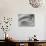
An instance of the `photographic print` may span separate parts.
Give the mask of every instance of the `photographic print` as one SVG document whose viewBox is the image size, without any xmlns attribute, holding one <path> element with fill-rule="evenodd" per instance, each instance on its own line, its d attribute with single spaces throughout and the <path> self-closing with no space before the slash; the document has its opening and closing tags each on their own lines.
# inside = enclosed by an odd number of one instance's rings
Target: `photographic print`
<svg viewBox="0 0 46 46">
<path fill-rule="evenodd" d="M 34 25 L 35 21 L 34 23 L 35 19 L 34 14 L 19 14 L 18 17 L 18 25 L 21 26 L 28 26 L 26 27 L 30 26 L 34 26 L 35 24 Z"/>
</svg>

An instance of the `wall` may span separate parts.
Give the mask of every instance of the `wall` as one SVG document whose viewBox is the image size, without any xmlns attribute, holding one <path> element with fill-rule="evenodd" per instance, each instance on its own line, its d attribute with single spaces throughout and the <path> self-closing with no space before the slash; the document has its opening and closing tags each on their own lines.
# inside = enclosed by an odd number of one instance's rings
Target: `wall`
<svg viewBox="0 0 46 46">
<path fill-rule="evenodd" d="M 37 37 L 39 40 L 44 40 L 45 39 L 45 35 L 46 33 L 45 33 L 45 15 L 46 15 L 45 11 L 46 12 L 46 6 L 43 4 L 43 7 L 36 8 L 36 9 L 30 6 L 29 1 L 28 0 L 0 0 L 0 17 L 6 16 L 6 17 L 13 17 L 13 22 L 12 22 L 12 25 L 10 31 L 7 32 L 14 36 L 13 37 L 16 37 L 17 40 L 27 40 L 29 37 L 32 37 L 35 34 L 37 35 Z M 35 26 L 34 27 L 20 27 L 18 26 L 18 14 L 35 14 Z M 2 39 L 4 37 L 0 36 L 0 39 Z M 0 31 L 1 32 L 0 35 L 3 35 L 1 33 L 3 33 L 2 31 Z M 45 33 L 45 34 L 44 33 Z"/>
</svg>

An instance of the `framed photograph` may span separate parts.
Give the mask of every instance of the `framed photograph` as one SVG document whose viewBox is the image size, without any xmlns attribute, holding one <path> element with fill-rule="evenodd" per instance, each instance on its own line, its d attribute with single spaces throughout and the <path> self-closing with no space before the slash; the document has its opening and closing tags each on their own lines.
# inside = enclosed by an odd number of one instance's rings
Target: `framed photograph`
<svg viewBox="0 0 46 46">
<path fill-rule="evenodd" d="M 34 14 L 18 14 L 18 25 L 21 26 L 28 26 L 26 27 L 30 26 L 31 26 L 31 27 L 35 25 L 35 18 Z"/>
</svg>

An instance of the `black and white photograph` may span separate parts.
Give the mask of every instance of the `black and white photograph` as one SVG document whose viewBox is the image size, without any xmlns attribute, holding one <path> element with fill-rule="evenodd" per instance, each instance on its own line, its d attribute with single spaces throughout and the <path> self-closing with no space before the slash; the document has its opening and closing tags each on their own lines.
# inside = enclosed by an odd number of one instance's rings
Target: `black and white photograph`
<svg viewBox="0 0 46 46">
<path fill-rule="evenodd" d="M 26 27 L 30 26 L 31 26 L 31 27 L 35 25 L 35 19 L 34 14 L 18 14 L 18 25 L 21 26 L 28 26 Z"/>
</svg>

